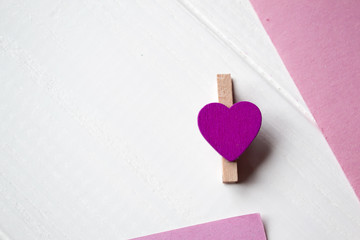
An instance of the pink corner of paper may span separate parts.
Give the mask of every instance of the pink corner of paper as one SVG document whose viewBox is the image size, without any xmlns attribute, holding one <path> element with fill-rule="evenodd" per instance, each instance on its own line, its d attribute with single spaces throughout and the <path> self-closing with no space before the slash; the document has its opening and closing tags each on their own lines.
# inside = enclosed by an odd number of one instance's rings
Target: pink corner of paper
<svg viewBox="0 0 360 240">
<path fill-rule="evenodd" d="M 266 236 L 263 224 L 261 219 L 260 214 L 256 213 L 247 215 L 229 218 L 212 222 L 196 225 L 175 230 L 150 235 L 134 239 L 138 240 L 172 240 L 195 239 L 220 240 L 266 240 Z"/>
</svg>

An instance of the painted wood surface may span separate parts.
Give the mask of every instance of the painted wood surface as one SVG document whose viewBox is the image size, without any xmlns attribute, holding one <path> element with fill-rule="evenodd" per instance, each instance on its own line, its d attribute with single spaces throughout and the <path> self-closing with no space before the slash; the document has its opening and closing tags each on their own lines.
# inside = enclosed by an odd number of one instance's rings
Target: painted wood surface
<svg viewBox="0 0 360 240">
<path fill-rule="evenodd" d="M 334 156 L 310 114 L 248 1 L 135 1 L 10 1 L 0 1 L 0 120 L 0 219 L 1 239 L 126 239 L 224 218 L 257 212 L 261 213 L 269 239 L 360 239 L 360 205 Z M 204 141 L 197 128 L 196 117 L 199 110 L 209 102 L 218 100 L 214 79 L 219 72 L 232 72 L 236 101 L 245 100 L 253 102 L 261 109 L 263 116 L 262 129 L 247 152 L 239 174 L 242 184 L 228 185 L 221 184 L 221 165 L 218 154 Z"/>
</svg>

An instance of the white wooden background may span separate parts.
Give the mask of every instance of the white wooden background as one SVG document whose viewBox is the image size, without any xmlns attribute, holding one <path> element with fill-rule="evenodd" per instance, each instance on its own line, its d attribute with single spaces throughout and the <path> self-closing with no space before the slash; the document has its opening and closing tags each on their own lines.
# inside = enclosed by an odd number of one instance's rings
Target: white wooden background
<svg viewBox="0 0 360 240">
<path fill-rule="evenodd" d="M 261 212 L 269 240 L 332 239 L 360 239 L 360 205 L 335 158 L 311 116 L 299 93 L 266 34 L 249 2 L 245 0 L 216 1 L 212 0 L 145 1 L 95 0 L 56 1 L 38 0 L 0 0 L 0 239 L 125 239 L 224 218 L 256 212 Z M 204 141 L 197 128 L 197 114 L 203 105 L 217 100 L 216 73 L 232 73 L 236 100 L 249 100 L 257 104 L 263 112 L 263 123 L 260 133 L 243 159 L 243 165 L 250 169 L 239 185 L 224 185 L 221 181 L 221 161 L 219 155 Z"/>
</svg>

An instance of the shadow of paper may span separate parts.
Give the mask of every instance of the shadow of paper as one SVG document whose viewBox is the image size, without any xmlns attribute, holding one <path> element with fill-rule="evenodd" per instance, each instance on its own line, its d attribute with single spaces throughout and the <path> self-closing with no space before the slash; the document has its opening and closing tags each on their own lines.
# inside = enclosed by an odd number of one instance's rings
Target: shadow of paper
<svg viewBox="0 0 360 240">
<path fill-rule="evenodd" d="M 262 220 L 265 234 L 267 240 L 269 240 L 268 236 L 266 235 L 268 235 L 266 229 L 267 229 L 266 225 L 267 227 L 267 221 L 266 217 L 265 220 L 262 216 Z"/>
</svg>

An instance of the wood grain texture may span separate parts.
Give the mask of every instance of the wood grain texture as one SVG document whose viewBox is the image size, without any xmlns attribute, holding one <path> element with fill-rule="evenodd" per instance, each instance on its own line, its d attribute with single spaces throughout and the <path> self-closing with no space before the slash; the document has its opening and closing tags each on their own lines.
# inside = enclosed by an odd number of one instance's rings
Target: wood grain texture
<svg viewBox="0 0 360 240">
<path fill-rule="evenodd" d="M 218 101 L 223 104 L 229 108 L 232 106 L 234 102 L 233 97 L 233 90 L 232 83 L 231 74 L 217 74 L 217 81 L 218 97 Z"/>
<path fill-rule="evenodd" d="M 233 162 L 231 162 L 222 157 L 222 179 L 223 183 L 237 183 L 238 181 L 238 174 L 237 165 L 237 161 Z"/>
<path fill-rule="evenodd" d="M 360 239 L 360 207 L 357 199 L 322 134 L 307 114 L 307 108 L 248 1 L 229 0 L 221 2 L 213 0 L 145 1 L 48 1 L 2 0 L 0 10 L 0 217 L 0 239 L 50 239 L 54 240 L 83 239 L 127 239 L 210 221 L 257 212 L 261 213 L 269 239 L 283 240 L 324 239 Z M 238 161 L 249 172 L 238 172 L 243 184 L 230 185 L 222 184 L 219 156 L 203 138 L 197 128 L 196 117 L 200 109 L 217 96 L 215 77 L 220 72 L 232 73 L 235 101 L 245 100 L 255 103 L 261 110 L 264 120 L 259 134 L 244 155 L 250 162 Z"/>
<path fill-rule="evenodd" d="M 219 103 L 221 103 L 227 106 L 227 107 L 231 107 L 233 104 L 233 92 L 231 74 L 217 74 L 217 81 L 218 97 Z M 234 183 L 238 182 L 238 178 L 237 161 L 231 162 L 227 161 L 224 157 L 220 157 L 222 158 L 222 179 L 223 183 Z"/>
</svg>

